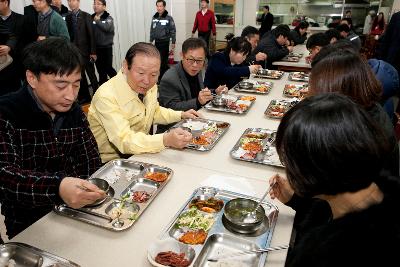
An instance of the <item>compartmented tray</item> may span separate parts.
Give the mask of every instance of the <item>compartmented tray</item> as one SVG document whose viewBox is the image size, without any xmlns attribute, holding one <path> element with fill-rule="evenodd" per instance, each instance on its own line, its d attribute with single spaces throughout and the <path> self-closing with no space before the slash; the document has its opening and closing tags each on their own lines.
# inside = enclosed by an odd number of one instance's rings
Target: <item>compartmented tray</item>
<svg viewBox="0 0 400 267">
<path fill-rule="evenodd" d="M 117 159 L 109 162 L 94 173 L 91 177 L 97 177 L 108 181 L 110 185 L 109 195 L 107 199 L 97 206 L 88 206 L 78 209 L 73 209 L 64 204 L 56 206 L 54 210 L 57 214 L 78 220 L 113 231 L 121 231 L 130 228 L 140 217 L 145 210 L 169 181 L 173 175 L 173 171 L 169 168 L 147 163 L 140 162 L 123 159 Z"/>
<path fill-rule="evenodd" d="M 283 95 L 286 97 L 296 97 L 302 99 L 307 96 L 308 92 L 308 84 L 301 84 L 303 85 L 295 84 L 286 84 L 283 91 Z"/>
<path fill-rule="evenodd" d="M 272 82 L 264 81 L 258 81 L 250 79 L 246 79 L 241 82 L 245 82 L 251 83 L 254 85 L 250 88 L 242 88 L 240 85 L 241 81 L 233 87 L 233 89 L 239 92 L 244 92 L 262 94 L 268 94 L 271 90 L 273 86 L 273 84 Z"/>
<path fill-rule="evenodd" d="M 275 142 L 276 131 L 260 128 L 247 128 L 232 149 L 230 153 L 231 157 L 235 159 L 245 161 L 268 165 L 280 167 L 283 167 L 279 159 L 275 146 L 274 142 Z"/>
<path fill-rule="evenodd" d="M 242 114 L 247 113 L 250 108 L 253 104 L 257 97 L 253 96 L 237 95 L 224 95 L 223 94 L 222 99 L 224 99 L 225 103 L 221 105 L 216 105 L 211 101 L 207 103 L 204 107 L 204 108 L 208 110 L 224 112 L 231 113 Z"/>
<path fill-rule="evenodd" d="M 300 58 L 303 57 L 303 53 L 290 52 L 288 55 L 289 56 L 296 57 Z"/>
<path fill-rule="evenodd" d="M 192 134 L 193 138 L 191 143 L 187 145 L 187 149 L 188 148 L 200 151 L 207 151 L 211 150 L 230 127 L 230 123 L 220 121 L 205 119 L 198 118 L 196 119 L 186 119 L 179 122 L 175 124 L 172 128 L 183 128 L 189 130 Z"/>
<path fill-rule="evenodd" d="M 1 262 L 7 266 L 30 267 L 79 267 L 80 265 L 68 260 L 27 244 L 14 242 L 11 242 L 0 245 L 0 254 Z"/>
<path fill-rule="evenodd" d="M 264 112 L 267 117 L 275 119 L 281 119 L 288 110 L 292 107 L 299 102 L 299 99 L 294 99 L 292 100 L 271 100 L 271 101 L 267 108 L 265 112 Z"/>
<path fill-rule="evenodd" d="M 294 81 L 301 81 L 308 82 L 309 80 L 309 74 L 308 74 L 304 72 L 291 72 L 288 77 L 289 80 Z"/>
<path fill-rule="evenodd" d="M 281 79 L 284 74 L 284 71 L 272 70 L 265 69 L 261 69 L 257 74 L 253 76 L 253 78 L 260 79 Z"/>
<path fill-rule="evenodd" d="M 215 264 L 207 260 L 214 257 L 235 252 L 241 252 L 256 249 L 269 247 L 275 226 L 279 211 L 277 207 L 271 203 L 264 201 L 262 204 L 265 210 L 265 218 L 260 228 L 255 232 L 248 234 L 241 234 L 231 229 L 227 223 L 227 220 L 223 214 L 224 206 L 228 201 L 237 198 L 246 198 L 258 201 L 259 199 L 233 192 L 211 187 L 200 187 L 194 191 L 194 193 L 177 213 L 160 235 L 160 239 L 174 238 L 181 243 L 185 243 L 195 251 L 195 256 L 189 258 L 190 266 L 196 267 L 205 266 L 215 266 Z M 182 216 L 193 211 L 197 211 L 202 216 L 208 216 L 212 219 L 212 223 L 208 230 L 205 231 L 205 240 L 196 244 L 192 244 L 188 243 L 183 240 L 179 241 L 184 235 L 191 231 L 190 227 L 182 226 L 181 221 Z M 248 254 L 237 256 L 232 259 L 226 258 L 231 261 L 240 262 L 244 266 L 260 267 L 265 265 L 267 253 L 260 254 L 248 253 Z M 195 207 L 192 207 L 191 203 L 198 203 L 199 200 L 206 201 L 211 199 L 224 204 L 211 213 L 204 212 Z M 226 260 L 222 260 L 218 262 L 220 264 Z"/>
<path fill-rule="evenodd" d="M 292 62 L 299 62 L 300 58 L 300 57 L 292 55 L 289 55 L 285 56 L 285 57 L 281 59 L 281 61 Z"/>
</svg>

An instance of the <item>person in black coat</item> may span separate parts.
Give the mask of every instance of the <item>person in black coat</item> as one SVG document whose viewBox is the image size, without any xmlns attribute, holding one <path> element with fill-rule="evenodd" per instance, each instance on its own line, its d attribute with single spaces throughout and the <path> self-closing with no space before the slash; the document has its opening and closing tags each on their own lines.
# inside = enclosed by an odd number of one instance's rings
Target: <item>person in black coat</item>
<svg viewBox="0 0 400 267">
<path fill-rule="evenodd" d="M 214 90 L 222 85 L 226 85 L 230 89 L 239 82 L 240 82 L 243 77 L 248 77 L 252 73 L 256 73 L 260 66 L 258 65 L 251 65 L 249 66 L 244 63 L 246 58 L 250 53 L 252 48 L 250 43 L 246 39 L 245 37 L 236 37 L 229 41 L 227 46 L 224 52 L 219 52 L 213 55 L 207 68 L 204 81 L 204 85 L 211 90 Z"/>
<path fill-rule="evenodd" d="M 263 7 L 263 9 L 264 13 L 262 14 L 261 18 L 256 21 L 261 22 L 261 26 L 259 30 L 259 34 L 262 39 L 264 35 L 264 34 L 270 31 L 273 25 L 273 21 L 274 19 L 273 15 L 269 12 L 269 6 L 267 5 Z"/>
<path fill-rule="evenodd" d="M 290 38 L 292 42 L 293 40 L 293 45 L 304 44 L 307 38 L 307 32 L 309 25 L 310 24 L 306 21 L 301 21 L 290 33 Z"/>
<path fill-rule="evenodd" d="M 256 48 L 253 52 L 255 54 L 262 52 L 266 54 L 267 58 L 266 62 L 264 61 L 258 61 L 258 63 L 265 67 L 269 69 L 273 69 L 272 62 L 280 60 L 287 55 L 293 50 L 293 46 L 288 45 L 288 38 L 290 34 L 290 28 L 286 25 L 280 25 L 270 32 L 261 40 Z"/>
<path fill-rule="evenodd" d="M 82 79 L 78 99 L 81 104 L 86 103 L 91 101 L 91 96 L 89 90 L 85 72 L 87 73 L 94 93 L 98 87 L 98 81 L 95 72 L 94 63 L 97 59 L 96 52 L 96 44 L 93 32 L 91 15 L 81 10 L 80 9 L 80 0 L 70 0 L 68 3 L 70 7 L 71 11 L 66 17 L 66 21 L 69 33 L 71 37 L 71 41 L 78 47 L 85 62 L 84 68 L 82 71 Z"/>
<path fill-rule="evenodd" d="M 400 22 L 400 11 L 394 14 L 393 14 L 385 32 L 379 41 L 378 55 L 379 59 L 381 59 L 389 63 L 395 67 L 400 74 L 400 26 L 399 28 Z"/>
<path fill-rule="evenodd" d="M 22 47 L 22 42 L 21 40 L 23 28 L 23 16 L 12 11 L 9 6 L 10 0 L 6 0 L 0 4 L 0 15 L 4 18 L 0 20 L 0 57 L 11 56 L 13 60 L 12 63 L 0 71 L 0 96 L 10 92 L 17 91 L 21 87 L 22 73 L 22 66 L 20 58 L 20 54 Z"/>
<path fill-rule="evenodd" d="M 63 17 L 65 17 L 68 13 L 69 12 L 68 8 L 64 5 L 63 5 L 61 0 L 52 0 L 52 4 L 51 7 L 58 13 Z"/>
<path fill-rule="evenodd" d="M 400 213 L 398 207 L 400 199 L 400 177 L 379 176 L 388 148 L 388 139 L 382 130 L 369 115 L 367 111 L 342 94 L 328 93 L 306 98 L 287 112 L 279 125 L 275 142 L 279 157 L 286 168 L 287 179 L 278 175 L 269 179 L 272 185 L 271 198 L 276 198 L 296 211 L 294 226 L 295 239 L 288 253 L 285 264 L 286 267 L 303 266 L 311 267 L 362 266 L 398 266 L 400 262 L 397 254 L 400 249 Z M 371 244 L 385 244 L 376 246 L 371 250 Z"/>
</svg>

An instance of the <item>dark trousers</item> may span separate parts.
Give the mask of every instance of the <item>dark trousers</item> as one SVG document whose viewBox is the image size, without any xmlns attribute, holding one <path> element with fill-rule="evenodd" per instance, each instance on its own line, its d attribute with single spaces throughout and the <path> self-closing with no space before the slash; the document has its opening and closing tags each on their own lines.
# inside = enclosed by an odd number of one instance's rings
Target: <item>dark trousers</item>
<svg viewBox="0 0 400 267">
<path fill-rule="evenodd" d="M 169 68 L 168 66 L 169 48 L 169 40 L 167 41 L 155 41 L 155 45 L 158 50 L 159 50 L 161 58 L 161 63 L 159 80 L 161 80 L 161 79 L 163 75 L 168 69 Z"/>
<path fill-rule="evenodd" d="M 108 80 L 108 76 L 110 78 L 114 77 L 117 73 L 115 69 L 114 69 L 112 65 L 113 57 L 113 52 L 112 47 L 97 47 L 96 50 L 97 58 L 96 62 L 95 62 L 99 77 L 99 85 L 101 85 Z"/>
<path fill-rule="evenodd" d="M 209 43 L 211 32 L 211 31 L 207 32 L 198 32 L 198 37 L 202 39 L 206 42 L 207 48 L 207 58 L 209 58 L 210 54 L 209 47 Z"/>
<path fill-rule="evenodd" d="M 90 82 L 90 84 L 93 90 L 93 94 L 98 88 L 99 87 L 97 79 L 95 72 L 94 63 L 92 63 L 89 59 L 89 57 L 84 57 L 84 67 L 81 72 L 81 76 L 80 88 L 78 96 L 78 100 L 81 104 L 90 102 L 91 100 L 91 96 L 89 90 L 89 85 L 86 76 L 86 73 L 89 78 Z"/>
<path fill-rule="evenodd" d="M 21 81 L 22 81 L 20 73 L 21 73 L 19 68 L 17 68 L 16 64 L 12 63 L 11 64 L 2 70 L 0 72 L 0 96 L 3 95 L 19 90 L 21 86 Z"/>
</svg>

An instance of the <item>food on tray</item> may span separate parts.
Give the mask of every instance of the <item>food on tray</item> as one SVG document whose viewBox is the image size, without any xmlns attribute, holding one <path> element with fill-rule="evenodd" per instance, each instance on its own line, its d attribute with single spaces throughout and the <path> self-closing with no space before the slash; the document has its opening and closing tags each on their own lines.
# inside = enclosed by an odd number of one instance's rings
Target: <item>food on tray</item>
<svg viewBox="0 0 400 267">
<path fill-rule="evenodd" d="M 250 132 L 244 135 L 244 136 L 249 138 L 253 138 L 262 139 L 266 138 L 268 135 L 267 133 L 257 132 Z"/>
<path fill-rule="evenodd" d="M 286 113 L 288 109 L 288 105 L 284 103 L 277 102 L 275 103 L 270 105 L 268 109 L 267 114 L 268 116 L 278 118 L 282 118 L 285 113 Z"/>
<path fill-rule="evenodd" d="M 241 95 L 240 100 L 247 101 L 245 100 L 251 101 L 255 101 L 256 99 L 256 97 L 254 96 L 242 96 Z"/>
<path fill-rule="evenodd" d="M 260 141 L 251 141 L 243 144 L 242 147 L 243 149 L 249 151 L 253 153 L 257 153 L 262 151 L 262 146 Z"/>
<path fill-rule="evenodd" d="M 145 178 L 150 179 L 157 182 L 163 182 L 168 178 L 168 174 L 163 172 L 147 172 L 144 176 Z"/>
<path fill-rule="evenodd" d="M 182 124 L 183 127 L 186 127 L 192 130 L 193 131 L 199 130 L 203 130 L 206 127 L 207 123 L 201 121 L 195 120 L 189 120 Z"/>
<path fill-rule="evenodd" d="M 224 203 L 222 200 L 212 197 L 205 200 L 198 199 L 194 199 L 189 206 L 189 208 L 195 207 L 200 210 L 205 212 L 212 213 L 220 211 L 224 205 Z"/>
<path fill-rule="evenodd" d="M 176 224 L 178 228 L 192 230 L 203 230 L 207 232 L 212 226 L 215 220 L 213 215 L 209 214 L 205 214 L 200 211 L 195 207 L 192 207 L 187 211 L 183 213 L 179 216 Z"/>
<path fill-rule="evenodd" d="M 156 262 L 162 265 L 176 267 L 186 267 L 190 265 L 190 262 L 185 258 L 185 254 L 180 252 L 180 254 L 170 251 L 166 251 L 168 252 L 162 252 L 158 253 L 155 259 Z"/>
<path fill-rule="evenodd" d="M 209 145 L 209 143 L 204 135 L 200 135 L 200 136 L 193 137 L 192 139 L 192 143 L 198 145 Z"/>
<path fill-rule="evenodd" d="M 308 81 L 309 79 L 309 75 L 303 72 L 294 72 L 292 73 L 291 74 L 291 79 L 296 80 L 301 80 Z"/>
<path fill-rule="evenodd" d="M 140 203 L 143 203 L 149 200 L 151 196 L 152 195 L 145 191 L 134 191 L 132 194 L 132 201 Z"/>
<path fill-rule="evenodd" d="M 306 97 L 308 93 L 308 84 L 301 85 L 293 84 L 286 84 L 284 90 L 284 95 L 289 97 L 293 97 L 302 98 Z"/>
<path fill-rule="evenodd" d="M 119 219 L 124 220 L 122 219 L 136 220 L 137 218 L 137 212 L 134 212 L 129 209 L 130 208 L 126 206 L 125 202 L 121 202 L 118 206 L 114 207 L 111 211 L 110 216 L 113 220 L 118 218 Z"/>
<path fill-rule="evenodd" d="M 225 128 L 229 127 L 229 123 L 225 122 L 221 122 L 223 123 L 218 123 L 216 124 L 217 128 Z"/>
<path fill-rule="evenodd" d="M 187 244 L 195 245 L 198 244 L 203 244 L 205 241 L 207 237 L 207 233 L 203 230 L 198 230 L 194 231 L 189 231 L 183 234 L 179 239 L 179 241 L 184 243 Z"/>
</svg>

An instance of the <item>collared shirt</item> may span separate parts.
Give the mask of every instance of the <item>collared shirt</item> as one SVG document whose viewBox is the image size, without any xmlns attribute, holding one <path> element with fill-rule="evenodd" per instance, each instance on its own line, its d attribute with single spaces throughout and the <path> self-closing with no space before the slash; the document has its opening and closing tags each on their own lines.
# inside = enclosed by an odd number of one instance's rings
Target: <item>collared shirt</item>
<svg viewBox="0 0 400 267">
<path fill-rule="evenodd" d="M 132 154 L 149 153 L 155 153 L 164 149 L 163 138 L 163 134 L 149 135 L 150 129 L 153 123 L 162 124 L 169 124 L 180 120 L 182 112 L 169 109 L 160 106 L 157 100 L 157 85 L 154 85 L 146 94 L 142 102 L 139 98 L 137 93 L 131 88 L 127 82 L 126 77 L 120 70 L 117 75 L 101 86 L 96 92 L 93 98 L 89 109 L 88 116 L 90 127 L 96 139 L 100 152 L 103 163 L 116 158 L 125 157 Z"/>
<path fill-rule="evenodd" d="M 47 12 L 38 14 L 38 20 L 37 31 L 39 36 L 49 36 L 50 23 L 50 19 L 52 14 L 54 11 L 54 10 L 50 8 Z"/>
</svg>

